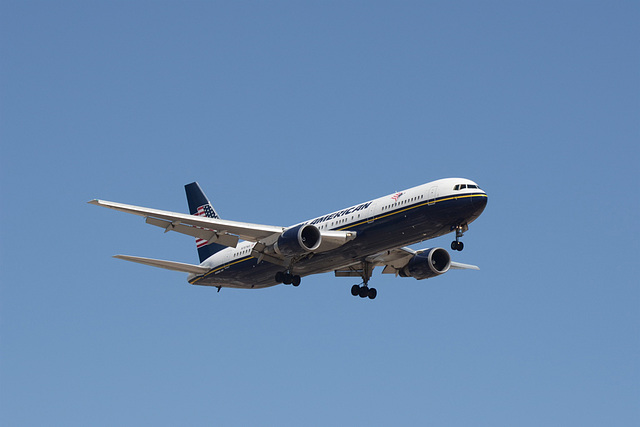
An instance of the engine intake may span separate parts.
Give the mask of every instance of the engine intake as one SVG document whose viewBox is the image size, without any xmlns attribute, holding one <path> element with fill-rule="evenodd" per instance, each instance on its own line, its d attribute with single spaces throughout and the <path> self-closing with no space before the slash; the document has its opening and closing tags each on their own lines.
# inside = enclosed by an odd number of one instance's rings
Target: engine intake
<svg viewBox="0 0 640 427">
<path fill-rule="evenodd" d="M 439 248 L 431 248 L 420 252 L 413 256 L 407 265 L 398 272 L 401 277 L 412 277 L 420 280 L 425 279 L 443 274 L 447 272 L 451 265 L 451 259 L 449 254 L 445 249 Z"/>
<path fill-rule="evenodd" d="M 297 256 L 306 254 L 315 250 L 320 246 L 322 240 L 320 231 L 316 226 L 307 224 L 307 225 L 302 224 L 286 230 L 281 234 L 274 246 L 275 253 L 285 256 Z"/>
</svg>

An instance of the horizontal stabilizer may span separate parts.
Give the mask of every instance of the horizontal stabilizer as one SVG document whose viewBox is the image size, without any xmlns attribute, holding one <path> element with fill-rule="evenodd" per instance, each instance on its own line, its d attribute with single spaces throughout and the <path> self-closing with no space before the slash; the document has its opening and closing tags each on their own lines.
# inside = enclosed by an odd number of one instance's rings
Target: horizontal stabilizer
<svg viewBox="0 0 640 427">
<path fill-rule="evenodd" d="M 114 258 L 125 260 L 155 267 L 188 273 L 199 274 L 206 274 L 210 269 L 202 266 L 172 261 L 159 260 L 155 259 L 131 256 L 123 255 L 115 255 Z"/>
</svg>

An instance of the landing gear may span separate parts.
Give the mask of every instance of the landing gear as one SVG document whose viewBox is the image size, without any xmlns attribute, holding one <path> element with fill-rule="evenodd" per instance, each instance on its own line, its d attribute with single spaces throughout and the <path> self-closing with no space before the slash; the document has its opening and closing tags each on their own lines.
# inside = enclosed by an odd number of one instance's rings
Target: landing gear
<svg viewBox="0 0 640 427">
<path fill-rule="evenodd" d="M 374 267 L 373 263 L 365 260 L 342 269 L 335 270 L 335 277 L 360 277 L 363 281 L 359 284 L 354 284 L 351 288 L 351 295 L 357 297 L 375 299 L 377 295 L 377 289 L 368 287 L 368 282 L 372 275 Z"/>
<path fill-rule="evenodd" d="M 298 275 L 294 275 L 292 279 L 292 284 L 294 287 L 298 287 L 300 285 L 301 281 L 301 277 Z"/>
<path fill-rule="evenodd" d="M 298 275 L 293 275 L 288 271 L 282 272 L 284 271 L 280 271 L 276 273 L 275 278 L 276 282 L 285 284 L 286 285 L 292 285 L 295 287 L 299 286 L 301 282 L 301 277 Z"/>
<path fill-rule="evenodd" d="M 464 247 L 464 246 L 463 242 L 457 241 L 453 241 L 451 244 L 451 249 L 453 250 L 462 251 Z"/>
<path fill-rule="evenodd" d="M 351 294 L 354 296 L 359 296 L 360 298 L 364 298 L 375 299 L 377 295 L 377 290 L 374 288 L 369 288 L 366 284 L 362 286 L 358 285 L 353 285 L 351 289 Z"/>
<path fill-rule="evenodd" d="M 363 283 L 361 284 L 356 284 L 352 286 L 351 291 L 352 296 L 359 296 L 360 298 L 364 298 L 375 299 L 377 295 L 377 289 L 368 287 L 368 282 L 372 275 L 373 269 L 373 264 L 365 261 L 361 264 L 361 269 L 353 269 L 350 273 L 344 272 L 343 275 L 358 276 L 362 277 Z"/>
<path fill-rule="evenodd" d="M 351 292 L 352 296 L 357 296 L 359 295 L 360 287 L 359 285 L 353 285 L 351 289 Z"/>
<path fill-rule="evenodd" d="M 462 224 L 464 225 L 459 225 L 455 227 L 452 227 L 452 229 L 455 229 L 455 239 L 451 244 L 451 249 L 455 251 L 462 251 L 464 247 L 464 244 L 460 241 L 459 240 L 468 229 L 468 225 L 466 224 Z"/>
</svg>

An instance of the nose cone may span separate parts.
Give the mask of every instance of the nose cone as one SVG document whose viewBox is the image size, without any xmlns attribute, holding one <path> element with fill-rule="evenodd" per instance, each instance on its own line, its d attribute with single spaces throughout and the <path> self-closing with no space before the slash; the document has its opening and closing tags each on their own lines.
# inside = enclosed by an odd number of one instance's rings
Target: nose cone
<svg viewBox="0 0 640 427">
<path fill-rule="evenodd" d="M 483 212 L 486 206 L 488 201 L 488 196 L 486 194 L 475 196 L 472 198 L 474 208 L 478 209 L 477 210 L 478 215 Z"/>
</svg>

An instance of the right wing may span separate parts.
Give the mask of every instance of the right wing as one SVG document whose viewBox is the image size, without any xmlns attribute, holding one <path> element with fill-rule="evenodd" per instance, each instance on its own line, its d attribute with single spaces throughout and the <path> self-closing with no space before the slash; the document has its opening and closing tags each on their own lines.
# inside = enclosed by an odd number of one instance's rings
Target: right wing
<svg viewBox="0 0 640 427">
<path fill-rule="evenodd" d="M 481 270 L 478 266 L 451 261 L 450 269 L 460 269 L 465 270 L 463 269 L 476 270 Z"/>
<path fill-rule="evenodd" d="M 262 243 L 266 245 L 273 244 L 283 231 L 284 227 L 239 222 L 178 213 L 95 199 L 87 203 L 145 217 L 148 224 L 163 228 L 167 231 L 173 231 L 206 240 L 210 243 L 217 243 L 231 247 L 236 247 L 239 239 Z"/>
<path fill-rule="evenodd" d="M 374 266 L 380 266 L 384 265 L 385 267 L 382 273 L 385 274 L 397 274 L 410 260 L 414 256 L 420 252 L 407 247 L 400 247 L 402 248 L 391 249 L 367 258 L 367 262 L 372 262 Z M 450 269 L 458 269 L 481 270 L 478 266 L 450 261 Z"/>
</svg>

